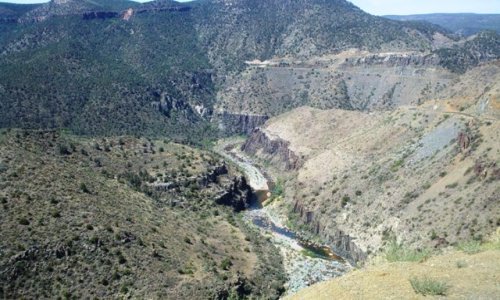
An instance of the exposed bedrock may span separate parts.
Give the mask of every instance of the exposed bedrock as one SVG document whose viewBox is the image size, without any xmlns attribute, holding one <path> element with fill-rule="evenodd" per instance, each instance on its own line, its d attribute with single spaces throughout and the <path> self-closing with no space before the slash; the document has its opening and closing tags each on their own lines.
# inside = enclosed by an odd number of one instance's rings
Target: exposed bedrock
<svg viewBox="0 0 500 300">
<path fill-rule="evenodd" d="M 261 129 L 257 127 L 242 146 L 241 150 L 251 155 L 259 154 L 277 163 L 278 166 L 285 170 L 294 170 L 299 168 L 302 164 L 302 163 L 298 155 L 288 148 L 290 143 L 280 138 L 271 137 Z"/>
<path fill-rule="evenodd" d="M 246 180 L 244 176 L 233 178 L 229 186 L 216 200 L 216 204 L 224 205 L 232 207 L 236 212 L 241 211 L 250 207 L 251 202 L 253 199 L 253 192 Z"/>
<path fill-rule="evenodd" d="M 330 247 L 338 254 L 354 263 L 361 262 L 367 258 L 367 254 L 356 245 L 355 238 L 351 236 L 347 233 L 341 230 L 325 230 L 325 226 L 317 219 L 315 213 L 306 209 L 300 201 L 296 201 L 293 208 L 293 213 L 297 214 L 300 217 L 300 221 L 305 224 L 310 228 L 312 233 L 321 237 L 328 241 Z"/>
<path fill-rule="evenodd" d="M 370 56 L 356 57 L 350 58 L 345 61 L 344 66 L 363 66 L 382 65 L 388 67 L 392 67 L 419 66 L 419 67 L 426 66 L 439 66 L 440 60 L 438 56 L 434 54 L 428 54 L 424 55 L 420 54 L 406 54 L 374 54 Z"/>
<path fill-rule="evenodd" d="M 224 111 L 224 112 L 216 114 L 214 118 L 217 123 L 219 128 L 225 135 L 244 134 L 248 135 L 252 133 L 254 129 L 264 124 L 269 118 L 268 116 L 262 115 L 244 114 L 232 113 Z"/>
</svg>

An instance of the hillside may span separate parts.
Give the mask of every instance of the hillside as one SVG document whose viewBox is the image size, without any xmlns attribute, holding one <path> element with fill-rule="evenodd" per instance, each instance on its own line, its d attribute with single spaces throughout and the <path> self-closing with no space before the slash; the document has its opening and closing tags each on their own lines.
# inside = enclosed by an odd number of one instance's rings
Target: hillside
<svg viewBox="0 0 500 300">
<path fill-rule="evenodd" d="M 171 1 L 155 1 L 142 4 L 124 0 L 106 1 L 67 0 L 50 2 L 39 6 L 9 5 L 1 4 L 0 15 L 9 17 L 0 23 L 0 67 L 1 127 L 46 128 L 66 128 L 77 134 L 146 134 L 152 136 L 165 135 L 198 143 L 218 136 L 220 128 L 237 127 L 228 133 L 248 132 L 264 118 L 253 119 L 252 114 L 269 116 L 290 110 L 301 105 L 311 105 L 323 108 L 345 107 L 356 109 L 387 106 L 377 98 L 365 99 L 371 93 L 367 88 L 359 92 L 359 99 L 351 94 L 346 78 L 328 80 L 327 86 L 318 86 L 317 90 L 336 89 L 337 97 L 309 96 L 308 83 L 299 84 L 289 100 L 290 93 L 280 96 L 277 107 L 267 107 L 224 92 L 239 87 L 230 83 L 248 74 L 245 61 L 272 59 L 276 60 L 307 61 L 341 53 L 353 48 L 375 54 L 392 52 L 429 54 L 438 66 L 460 73 L 485 61 L 497 59 L 498 53 L 487 50 L 495 47 L 499 38 L 493 35 L 485 41 L 480 40 L 470 49 L 462 50 L 461 44 L 438 26 L 416 23 L 403 23 L 369 15 L 344 0 L 328 1 L 197 1 L 186 3 Z M 255 98 L 262 98 L 262 93 L 281 93 L 265 90 L 252 92 Z M 240 101 L 254 105 L 255 109 L 239 107 Z M 384 96 L 395 85 L 377 91 Z M 227 106 L 228 97 L 236 99 L 234 107 Z M 437 52 L 444 47 L 451 50 Z M 431 63 L 424 68 L 435 68 Z M 484 49 L 483 42 L 490 46 Z"/>
<path fill-rule="evenodd" d="M 493 60 L 500 56 L 500 36 L 493 32 L 484 32 L 458 44 L 442 35 L 438 39 L 445 47 L 429 52 L 409 51 L 370 52 L 352 49 L 338 53 L 303 59 L 288 57 L 277 57 L 264 61 L 248 61 L 245 70 L 233 76 L 227 76 L 218 94 L 217 110 L 262 115 L 275 116 L 304 105 L 320 109 L 339 109 L 367 111 L 392 109 L 404 105 L 416 105 L 435 98 L 466 71 L 485 62 Z"/>
<path fill-rule="evenodd" d="M 22 29 L 15 32 L 1 48 L 0 65 L 3 71 L 0 75 L 0 96 L 3 100 L 0 105 L 4 114 L 1 119 L 0 126 L 5 127 L 21 126 L 31 128 L 47 127 L 52 128 L 67 128 L 78 134 L 112 134 L 135 133 L 163 135 L 180 138 L 191 136 L 195 140 L 206 131 L 208 124 L 201 116 L 205 111 L 195 107 L 210 107 L 213 100 L 213 85 L 210 77 L 208 61 L 197 43 L 193 27 L 193 18 L 182 12 L 167 12 L 160 14 L 145 12 L 139 17 L 129 21 L 109 19 L 94 19 L 84 20 L 81 15 L 52 17 L 41 23 L 10 25 Z M 161 28 L 169 28 L 171 32 L 165 31 Z"/>
<path fill-rule="evenodd" d="M 368 113 L 340 110 L 320 110 L 303 107 L 270 119 L 262 128 L 255 131 L 242 146 L 243 150 L 260 158 L 263 164 L 273 167 L 275 179 L 284 181 L 285 198 L 275 209 L 291 221 L 290 226 L 319 237 L 343 255 L 359 261 L 380 250 L 392 237 L 414 248 L 439 247 L 470 239 L 480 239 L 499 227 L 498 185 L 499 133 L 499 64 L 495 63 L 467 73 L 441 91 L 437 98 L 417 106 L 403 106 L 393 110 Z M 473 82 L 482 82 L 474 87 Z"/>
<path fill-rule="evenodd" d="M 438 25 L 460 35 L 468 36 L 476 34 L 484 30 L 493 30 L 500 34 L 500 14 L 423 14 L 419 15 L 406 15 L 402 16 L 392 15 L 384 16 L 387 18 L 402 21 L 424 21 Z"/>
<path fill-rule="evenodd" d="M 162 140 L 139 139 L 127 136 L 101 139 L 75 137 L 61 132 L 8 130 L 0 132 L 0 216 L 1 220 L 0 263 L 0 297 L 5 299 L 24 298 L 133 298 L 196 299 L 240 297 L 250 294 L 259 297 L 276 299 L 281 292 L 283 283 L 281 259 L 275 248 L 255 231 L 244 225 L 234 212 L 248 206 L 250 190 L 238 173 L 210 153 Z"/>
<path fill-rule="evenodd" d="M 211 60 L 216 67 L 231 68 L 242 66 L 244 61 L 256 59 L 264 60 L 277 56 L 308 57 L 355 48 L 367 50 L 385 50 L 390 49 L 423 50 L 432 48 L 432 38 L 435 33 L 445 33 L 441 28 L 428 24 L 410 24 L 397 22 L 370 15 L 347 1 L 341 0 L 258 1 L 246 0 L 207 0 L 193 3 L 200 5 L 194 9 L 200 21 L 198 29 L 202 42 L 207 45 Z"/>
<path fill-rule="evenodd" d="M 360 270 L 355 271 L 341 278 L 311 286 L 292 296 L 283 298 L 289 300 L 295 299 L 299 300 L 348 299 L 429 299 L 443 299 L 443 295 L 434 295 L 430 292 L 426 295 L 416 292 L 412 286 L 411 280 L 429 280 L 433 283 L 441 284 L 445 288 L 439 289 L 430 287 L 430 291 L 443 292 L 447 299 L 495 299 L 500 292 L 498 285 L 498 280 L 495 275 L 500 271 L 500 253 L 498 249 L 471 255 L 457 251 L 450 251 L 446 253 L 432 258 L 422 263 L 412 262 L 383 263 Z"/>
</svg>

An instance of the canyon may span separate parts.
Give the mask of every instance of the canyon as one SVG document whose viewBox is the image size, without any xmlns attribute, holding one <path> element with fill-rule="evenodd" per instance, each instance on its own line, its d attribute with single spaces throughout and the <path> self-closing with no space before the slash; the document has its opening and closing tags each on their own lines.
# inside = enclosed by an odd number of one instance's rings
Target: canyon
<svg viewBox="0 0 500 300">
<path fill-rule="evenodd" d="M 282 297 L 330 298 L 334 295 L 357 298 L 397 298 L 400 290 L 409 298 L 420 297 L 403 268 L 410 268 L 412 276 L 421 276 L 437 265 L 440 269 L 431 275 L 451 277 L 450 297 L 488 297 L 499 292 L 493 281 L 497 272 L 500 181 L 500 36 L 495 29 L 495 16 L 467 16 L 470 20 L 494 20 L 475 27 L 444 28 L 432 23 L 396 20 L 370 15 L 346 0 L 209 0 L 186 2 L 159 0 L 142 3 L 125 0 L 53 0 L 44 4 L 24 5 L 0 3 L 0 229 L 0 298 L 278 299 Z M 393 261 L 400 251 L 414 261 Z M 473 286 L 474 278 L 484 278 L 484 284 Z"/>
</svg>

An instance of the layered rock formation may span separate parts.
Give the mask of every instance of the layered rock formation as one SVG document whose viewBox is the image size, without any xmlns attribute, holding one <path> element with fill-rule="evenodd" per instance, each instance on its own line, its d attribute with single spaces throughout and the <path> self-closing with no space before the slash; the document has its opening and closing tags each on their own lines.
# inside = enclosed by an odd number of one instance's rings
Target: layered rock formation
<svg viewBox="0 0 500 300">
<path fill-rule="evenodd" d="M 295 170 L 299 168 L 302 163 L 299 157 L 294 152 L 289 149 L 289 143 L 281 138 L 271 137 L 258 127 L 252 133 L 246 141 L 241 147 L 241 150 L 255 156 L 258 152 L 261 156 L 269 158 L 279 165 L 283 170 Z"/>
<path fill-rule="evenodd" d="M 264 124 L 270 117 L 263 115 L 242 114 L 236 113 L 231 113 L 225 111 L 217 114 L 214 118 L 215 122 L 217 122 L 219 128 L 223 133 L 228 135 L 241 134 L 250 135 L 254 130 L 254 129 Z"/>
</svg>

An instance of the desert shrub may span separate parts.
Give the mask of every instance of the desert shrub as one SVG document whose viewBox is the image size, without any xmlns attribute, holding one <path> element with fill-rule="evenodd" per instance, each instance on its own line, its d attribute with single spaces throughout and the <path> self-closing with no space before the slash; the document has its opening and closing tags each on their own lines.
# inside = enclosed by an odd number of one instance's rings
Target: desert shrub
<svg viewBox="0 0 500 300">
<path fill-rule="evenodd" d="M 393 239 L 386 248 L 385 253 L 385 257 L 389 262 L 404 261 L 413 261 L 420 262 L 426 260 L 430 255 L 430 251 L 426 250 L 419 250 L 411 249 L 406 247 L 402 244 L 398 243 Z"/>
<path fill-rule="evenodd" d="M 71 153 L 70 149 L 69 148 L 66 144 L 58 144 L 57 147 L 58 153 L 61 155 L 70 155 Z"/>
<path fill-rule="evenodd" d="M 424 295 L 424 296 L 429 295 L 445 295 L 449 288 L 449 285 L 443 282 L 425 277 L 423 278 L 417 278 L 415 277 L 410 279 L 410 282 L 413 288 L 416 293 Z"/>
<path fill-rule="evenodd" d="M 28 225 L 30 224 L 29 220 L 23 217 L 24 218 L 19 218 L 18 220 L 20 225 Z"/>
<path fill-rule="evenodd" d="M 1 162 L 0 163 L 0 174 L 4 173 L 8 170 L 8 166 L 5 164 Z"/>
<path fill-rule="evenodd" d="M 456 264 L 457 268 L 463 268 L 467 267 L 467 263 L 465 261 L 461 260 L 459 261 L 457 261 Z"/>
<path fill-rule="evenodd" d="M 478 241 L 473 241 L 470 241 L 459 243 L 457 247 L 459 250 L 464 252 L 465 253 L 469 254 L 473 254 L 477 253 L 481 251 L 481 243 Z"/>
<path fill-rule="evenodd" d="M 85 183 L 80 183 L 80 189 L 82 192 L 90 194 L 90 190 L 88 188 Z"/>
<path fill-rule="evenodd" d="M 344 195 L 342 198 L 341 203 L 342 207 L 345 207 L 350 201 L 351 200 L 349 195 Z"/>
<path fill-rule="evenodd" d="M 228 258 L 224 258 L 226 259 L 223 259 L 220 265 L 220 266 L 223 270 L 227 270 L 233 265 L 230 259 Z"/>
</svg>

